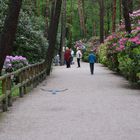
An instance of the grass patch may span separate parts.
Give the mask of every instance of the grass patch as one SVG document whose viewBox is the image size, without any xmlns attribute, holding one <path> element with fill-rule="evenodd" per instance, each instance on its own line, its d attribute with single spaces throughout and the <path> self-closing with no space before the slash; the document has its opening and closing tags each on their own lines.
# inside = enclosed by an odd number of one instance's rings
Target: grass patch
<svg viewBox="0 0 140 140">
<path fill-rule="evenodd" d="M 18 88 L 16 89 L 12 92 L 12 97 L 16 97 L 19 96 L 19 89 Z"/>
</svg>

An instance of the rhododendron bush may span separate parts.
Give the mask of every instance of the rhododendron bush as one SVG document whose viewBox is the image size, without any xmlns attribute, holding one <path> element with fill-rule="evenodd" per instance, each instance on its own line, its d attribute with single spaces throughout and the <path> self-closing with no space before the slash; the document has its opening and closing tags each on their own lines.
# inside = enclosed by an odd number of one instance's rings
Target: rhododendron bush
<svg viewBox="0 0 140 140">
<path fill-rule="evenodd" d="M 130 15 L 132 22 L 133 23 L 137 25 L 138 23 L 139 25 L 140 19 L 140 9 L 136 11 L 135 11 L 131 14 Z"/>
<path fill-rule="evenodd" d="M 121 73 L 122 74 L 128 79 L 133 82 L 138 83 L 140 83 L 140 9 L 132 14 L 131 15 L 133 25 L 132 26 L 132 30 L 131 34 L 129 34 L 122 30 L 122 28 L 115 33 L 109 36 L 108 37 L 105 41 L 105 45 L 104 50 L 106 57 L 107 58 L 105 63 L 106 63 L 111 70 L 114 70 Z M 101 58 L 105 58 L 105 56 L 101 56 L 104 54 L 100 52 L 102 51 L 103 53 L 103 49 L 102 44 L 101 47 L 99 49 L 99 57 L 101 57 L 100 60 L 104 60 Z M 120 26 L 124 28 L 124 26 L 122 25 Z"/>
<path fill-rule="evenodd" d="M 28 65 L 28 62 L 26 58 L 22 56 L 7 56 L 5 60 L 4 67 L 5 71 L 7 72 L 11 72 L 21 68 Z"/>
</svg>

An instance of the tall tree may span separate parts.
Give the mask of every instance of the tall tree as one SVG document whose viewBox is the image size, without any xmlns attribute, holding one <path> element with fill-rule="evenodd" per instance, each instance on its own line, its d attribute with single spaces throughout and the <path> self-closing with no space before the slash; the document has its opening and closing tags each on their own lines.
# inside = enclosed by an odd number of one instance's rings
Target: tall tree
<svg viewBox="0 0 140 140">
<path fill-rule="evenodd" d="M 113 0 L 113 8 L 112 21 L 112 32 L 115 32 L 116 26 L 116 0 Z"/>
<path fill-rule="evenodd" d="M 70 0 L 70 23 L 71 27 L 70 25 L 69 36 L 69 45 L 72 46 L 72 37 L 73 33 L 72 32 L 73 18 L 73 9 L 74 7 L 73 0 Z"/>
<path fill-rule="evenodd" d="M 55 15 L 55 11 L 56 3 L 57 0 L 52 0 L 51 3 L 51 18 Z"/>
<path fill-rule="evenodd" d="M 40 0 L 37 0 L 36 2 L 37 14 L 39 16 L 40 16 L 40 12 L 41 14 L 40 9 Z"/>
<path fill-rule="evenodd" d="M 125 26 L 126 32 L 131 33 L 131 23 L 129 13 L 128 1 L 130 0 L 122 0 L 123 12 L 123 14 L 125 22 Z"/>
<path fill-rule="evenodd" d="M 48 67 L 47 74 L 49 75 L 50 73 L 52 61 L 54 55 L 55 49 L 56 40 L 57 32 L 58 28 L 59 20 L 61 9 L 62 0 L 56 0 L 56 2 L 55 7 L 53 4 L 52 9 L 53 7 L 52 12 L 54 13 L 50 15 L 53 15 L 51 16 L 51 20 L 50 24 L 48 37 L 49 41 L 49 45 L 46 56 L 46 66 Z"/>
<path fill-rule="evenodd" d="M 84 3 L 83 5 L 83 0 L 78 0 L 78 11 L 80 20 L 80 24 L 81 30 L 83 37 L 86 37 L 86 32 L 85 19 L 84 11 L 83 7 Z"/>
<path fill-rule="evenodd" d="M 121 22 L 122 18 L 122 0 L 119 0 L 119 22 L 120 26 L 121 24 L 122 20 Z"/>
<path fill-rule="evenodd" d="M 100 43 L 103 43 L 104 41 L 104 0 L 99 0 L 100 14 Z"/>
<path fill-rule="evenodd" d="M 132 15 L 133 11 L 133 0 L 128 0 L 129 13 L 131 13 Z"/>
<path fill-rule="evenodd" d="M 108 5 L 107 8 L 107 35 L 109 35 L 110 31 L 110 21 L 111 23 L 110 18 L 110 5 Z"/>
<path fill-rule="evenodd" d="M 50 6 L 49 3 L 50 3 L 49 0 L 46 0 L 46 24 L 44 36 L 47 38 L 48 38 L 48 34 L 49 22 L 50 13 L 49 6 Z"/>
<path fill-rule="evenodd" d="M 93 22 L 93 36 L 96 36 L 96 22 Z"/>
<path fill-rule="evenodd" d="M 62 4 L 61 19 L 61 35 L 60 50 L 60 64 L 63 65 L 64 63 L 64 49 L 65 45 L 66 31 L 66 0 L 62 0 Z"/>
<path fill-rule="evenodd" d="M 12 50 L 12 46 L 15 39 L 15 36 L 17 28 L 19 15 L 22 3 L 22 0 L 9 0 L 9 10 L 6 18 L 5 21 L 2 33 L 0 35 L 0 74 L 3 67 L 4 62 L 7 55 L 11 54 Z"/>
</svg>

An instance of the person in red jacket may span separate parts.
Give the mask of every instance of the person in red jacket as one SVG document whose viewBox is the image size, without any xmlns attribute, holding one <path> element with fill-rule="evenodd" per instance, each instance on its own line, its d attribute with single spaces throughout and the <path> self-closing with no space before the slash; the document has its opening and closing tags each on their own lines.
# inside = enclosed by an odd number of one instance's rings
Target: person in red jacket
<svg viewBox="0 0 140 140">
<path fill-rule="evenodd" d="M 69 48 L 66 48 L 66 50 L 64 54 L 64 58 L 66 63 L 66 68 L 70 68 L 71 58 L 71 52 Z"/>
</svg>

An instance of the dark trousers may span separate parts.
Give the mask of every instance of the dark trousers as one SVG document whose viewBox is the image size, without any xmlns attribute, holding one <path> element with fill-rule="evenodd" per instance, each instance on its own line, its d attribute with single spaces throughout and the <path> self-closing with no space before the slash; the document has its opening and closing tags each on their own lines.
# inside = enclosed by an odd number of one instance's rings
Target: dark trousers
<svg viewBox="0 0 140 140">
<path fill-rule="evenodd" d="M 66 61 L 66 67 L 69 68 L 70 68 L 70 61 Z"/>
<path fill-rule="evenodd" d="M 78 67 L 80 67 L 80 58 L 77 58 Z"/>
<path fill-rule="evenodd" d="M 90 63 L 90 71 L 92 75 L 94 72 L 94 63 Z"/>
</svg>

